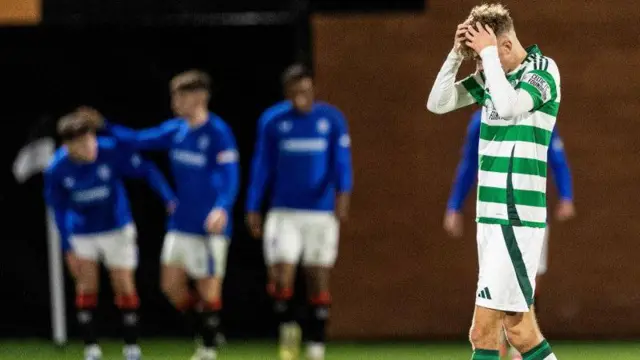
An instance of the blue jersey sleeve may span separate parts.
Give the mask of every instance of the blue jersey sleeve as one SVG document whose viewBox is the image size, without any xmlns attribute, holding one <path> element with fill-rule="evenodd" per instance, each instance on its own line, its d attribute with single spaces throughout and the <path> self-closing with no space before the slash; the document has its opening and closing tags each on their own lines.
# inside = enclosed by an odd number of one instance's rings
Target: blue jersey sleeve
<svg viewBox="0 0 640 360">
<path fill-rule="evenodd" d="M 124 176 L 135 178 L 144 178 L 155 192 L 167 203 L 175 199 L 176 197 L 163 174 L 160 171 L 152 162 L 146 160 L 136 152 L 131 151 L 127 148 L 120 145 L 117 149 L 118 158 L 116 163 Z"/>
<path fill-rule="evenodd" d="M 556 130 L 554 128 L 548 152 L 548 159 L 550 167 L 551 168 L 559 196 L 564 200 L 573 200 L 572 178 L 563 143 Z"/>
<path fill-rule="evenodd" d="M 464 202 L 477 178 L 478 168 L 478 151 L 481 121 L 481 112 L 477 111 L 473 116 L 468 126 L 467 132 L 462 152 L 462 157 L 457 167 L 456 173 L 452 189 L 447 206 L 448 210 L 453 211 L 460 211 L 464 204 Z"/>
<path fill-rule="evenodd" d="M 332 144 L 333 161 L 336 186 L 336 191 L 339 193 L 348 193 L 352 191 L 353 183 L 352 157 L 351 152 L 351 141 L 348 129 L 347 122 L 341 112 L 336 110 L 334 115 L 335 121 L 335 125 L 333 133 Z"/>
<path fill-rule="evenodd" d="M 170 148 L 172 144 L 173 138 L 180 129 L 180 120 L 169 120 L 156 127 L 138 130 L 135 130 L 121 125 L 117 125 L 109 122 L 105 123 L 105 129 L 107 134 L 115 138 L 120 142 L 127 145 L 136 150 L 161 150 Z"/>
<path fill-rule="evenodd" d="M 269 124 L 271 117 L 266 113 L 261 116 L 258 123 L 257 137 L 250 172 L 250 183 L 248 189 L 246 203 L 246 211 L 251 212 L 260 211 L 262 202 L 266 189 L 270 184 L 273 178 L 273 172 L 275 160 L 275 152 L 273 148 L 273 141 L 272 136 L 269 132 Z"/>
<path fill-rule="evenodd" d="M 230 128 L 225 124 L 219 126 L 215 129 L 217 138 L 217 146 L 210 147 L 214 153 L 210 155 L 215 159 L 216 164 L 212 182 L 219 177 L 221 186 L 218 190 L 218 195 L 214 207 L 230 210 L 234 205 L 239 189 L 239 157 L 235 138 Z"/>
<path fill-rule="evenodd" d="M 70 235 L 70 231 L 68 221 L 68 212 L 69 208 L 68 201 L 68 195 L 66 191 L 55 178 L 53 172 L 49 169 L 44 174 L 44 196 L 46 204 L 53 210 L 56 225 L 60 237 L 63 254 L 72 249 L 71 248 L 69 239 Z"/>
</svg>

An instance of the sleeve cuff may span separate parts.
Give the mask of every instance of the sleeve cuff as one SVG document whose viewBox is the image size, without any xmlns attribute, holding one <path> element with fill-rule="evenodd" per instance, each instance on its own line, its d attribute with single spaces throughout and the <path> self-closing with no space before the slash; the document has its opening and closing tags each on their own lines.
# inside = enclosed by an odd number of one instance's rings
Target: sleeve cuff
<svg viewBox="0 0 640 360">
<path fill-rule="evenodd" d="M 499 58 L 498 55 L 498 51 L 496 46 L 492 44 L 492 46 L 485 47 L 479 54 L 483 61 L 487 58 Z"/>
</svg>

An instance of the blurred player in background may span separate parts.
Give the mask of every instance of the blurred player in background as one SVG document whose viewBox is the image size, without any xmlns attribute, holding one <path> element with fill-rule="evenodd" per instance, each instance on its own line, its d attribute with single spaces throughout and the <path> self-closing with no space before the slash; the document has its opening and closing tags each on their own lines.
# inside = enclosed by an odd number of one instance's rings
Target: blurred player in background
<svg viewBox="0 0 640 360">
<path fill-rule="evenodd" d="M 172 107 L 177 117 L 167 121 L 156 127 L 137 131 L 113 124 L 105 124 L 106 130 L 121 141 L 139 150 L 168 150 L 173 175 L 176 183 L 178 204 L 169 221 L 168 228 L 162 251 L 162 287 L 165 294 L 176 308 L 182 312 L 196 311 L 196 307 L 200 307 L 200 332 L 202 342 L 191 360 L 212 360 L 217 358 L 216 339 L 219 333 L 222 302 L 222 283 L 226 267 L 227 250 L 231 235 L 231 223 L 229 218 L 234 205 L 239 185 L 238 154 L 235 139 L 228 125 L 219 117 L 208 110 L 210 94 L 210 77 L 201 71 L 192 70 L 177 75 L 170 82 Z M 189 292 L 188 277 L 195 279 L 197 294 Z"/>
<path fill-rule="evenodd" d="M 126 360 L 139 360 L 142 352 L 137 344 L 138 332 L 138 314 L 139 300 L 137 295 L 134 274 L 138 260 L 136 233 L 122 177 L 145 178 L 160 195 L 169 209 L 173 207 L 175 197 L 163 176 L 154 166 L 113 139 L 97 137 L 91 121 L 82 112 L 75 112 L 61 118 L 58 124 L 58 132 L 63 142 L 45 173 L 45 200 L 53 210 L 67 264 L 75 280 L 77 315 L 85 345 L 85 360 L 100 360 L 102 355 L 94 329 L 94 314 L 98 299 L 99 261 L 103 261 L 109 271 L 117 307 L 122 311 L 125 343 L 124 356 Z"/>
<path fill-rule="evenodd" d="M 481 127 L 481 109 L 474 113 L 468 126 L 461 160 L 458 165 L 453 188 L 447 206 L 444 223 L 444 227 L 448 234 L 455 238 L 462 236 L 463 232 L 463 218 L 462 209 L 473 184 L 475 184 L 478 174 L 478 150 Z M 569 220 L 575 216 L 575 207 L 573 201 L 573 194 L 571 174 L 562 141 L 554 127 L 551 137 L 551 141 L 548 152 L 548 161 L 554 176 L 555 183 L 560 200 L 556 212 L 556 219 L 560 221 Z M 537 291 L 540 286 L 541 277 L 546 273 L 548 257 L 548 227 L 544 239 L 543 250 L 538 268 L 536 280 L 536 293 L 534 297 L 535 309 L 539 312 L 539 305 Z M 510 348 L 512 359 L 521 359 L 521 355 L 514 348 Z M 506 353 L 506 341 L 505 346 L 500 352 Z"/>
<path fill-rule="evenodd" d="M 532 306 L 536 275 L 542 253 L 547 222 L 546 195 L 547 156 L 560 102 L 560 80 L 558 68 L 553 60 L 543 55 L 537 46 L 523 47 L 516 36 L 512 18 L 506 8 L 499 4 L 484 4 L 473 8 L 467 20 L 458 26 L 454 39 L 454 45 L 439 73 L 429 96 L 427 107 L 432 112 L 442 114 L 476 103 L 483 106 L 478 150 L 479 154 L 477 217 L 477 233 L 479 264 L 479 277 L 474 318 L 469 336 L 474 350 L 472 359 L 499 360 L 500 335 L 504 329 L 511 344 L 528 360 L 555 360 L 556 357 L 539 329 Z M 481 62 L 483 69 L 456 83 L 458 69 L 465 58 L 474 58 Z"/>
<path fill-rule="evenodd" d="M 284 72 L 282 81 L 287 100 L 267 109 L 260 120 L 246 207 L 248 225 L 254 237 L 263 237 L 265 260 L 270 270 L 271 280 L 275 280 L 275 309 L 280 321 L 280 358 L 286 360 L 298 358 L 300 343 L 300 329 L 292 311 L 291 302 L 297 264 L 301 261 L 307 277 L 310 312 L 309 327 L 304 331 L 308 341 L 307 356 L 309 360 L 324 360 L 326 328 L 331 300 L 329 285 L 330 271 L 336 261 L 338 246 L 339 222 L 347 219 L 353 179 L 352 174 L 350 142 L 346 121 L 340 111 L 333 106 L 314 100 L 314 86 L 311 72 L 303 65 L 293 65 Z M 260 210 L 267 187 L 272 192 L 263 234 Z"/>
</svg>

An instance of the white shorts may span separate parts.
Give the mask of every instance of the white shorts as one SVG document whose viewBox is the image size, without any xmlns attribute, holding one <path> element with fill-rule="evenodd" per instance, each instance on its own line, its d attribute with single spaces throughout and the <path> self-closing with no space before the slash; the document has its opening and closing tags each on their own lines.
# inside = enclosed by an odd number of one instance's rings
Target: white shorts
<svg viewBox="0 0 640 360">
<path fill-rule="evenodd" d="M 306 266 L 316 266 L 331 267 L 335 264 L 338 250 L 339 224 L 333 212 L 320 212 L 279 209 L 275 209 L 267 213 L 264 236 L 264 253 L 266 265 L 270 265 L 282 263 L 287 264 L 298 264 L 302 256 L 302 264 Z"/>
<path fill-rule="evenodd" d="M 215 276 L 218 277 L 223 277 L 225 273 L 229 240 L 223 235 L 204 236 L 172 231 L 166 233 L 162 251 L 161 260 L 163 265 L 167 265 L 176 266 L 184 268 L 188 275 L 194 279 L 198 279 Z"/>
<path fill-rule="evenodd" d="M 545 232 L 544 228 L 521 227 L 478 223 L 477 236 L 479 267 L 479 276 L 476 297 L 476 305 L 487 308 L 510 312 L 527 312 L 532 304 L 535 291 L 535 281 L 543 247 Z"/>
<path fill-rule="evenodd" d="M 107 232 L 92 234 L 80 234 L 71 236 L 70 241 L 73 251 L 78 258 L 83 259 L 103 262 L 107 268 L 133 269 L 137 268 L 138 260 L 138 250 L 136 242 L 137 233 L 134 224 L 129 224 L 121 228 Z"/>
<path fill-rule="evenodd" d="M 549 237 L 549 227 L 547 226 L 544 237 L 543 242 L 543 246 L 540 258 L 540 260 L 538 268 L 537 275 L 544 275 L 547 271 L 548 267 Z"/>
</svg>

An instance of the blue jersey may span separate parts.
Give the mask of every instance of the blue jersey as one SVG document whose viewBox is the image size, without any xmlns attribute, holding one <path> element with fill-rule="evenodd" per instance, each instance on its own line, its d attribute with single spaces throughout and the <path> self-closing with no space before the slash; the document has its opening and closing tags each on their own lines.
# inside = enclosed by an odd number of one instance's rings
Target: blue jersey
<svg viewBox="0 0 640 360">
<path fill-rule="evenodd" d="M 99 137 L 97 159 L 92 163 L 80 163 L 72 161 L 65 147 L 59 147 L 45 173 L 45 189 L 44 194 L 46 202 L 54 211 L 56 224 L 60 234 L 63 251 L 70 250 L 69 237 L 74 234 L 93 234 L 114 230 L 132 222 L 132 217 L 126 191 L 122 181 L 122 177 L 145 178 L 152 187 L 163 199 L 166 203 L 175 199 L 173 192 L 160 172 L 153 164 L 142 159 L 139 154 L 130 151 L 113 139 Z"/>
<path fill-rule="evenodd" d="M 460 211 L 471 188 L 476 181 L 478 172 L 478 148 L 480 135 L 481 119 L 481 111 L 479 110 L 474 113 L 468 126 L 467 133 L 463 149 L 462 159 L 458 165 L 452 191 L 447 204 L 448 210 Z M 573 196 L 572 181 L 571 174 L 561 139 L 554 128 L 552 133 L 551 142 L 548 151 L 548 162 L 552 171 L 559 196 L 564 200 L 572 200 Z"/>
<path fill-rule="evenodd" d="M 259 120 L 257 139 L 251 172 L 251 182 L 248 190 L 246 208 L 251 212 L 260 210 L 265 191 L 269 188 L 271 196 L 268 207 L 322 211 L 333 211 L 335 207 L 335 197 L 337 193 L 351 193 L 353 182 L 350 142 L 346 120 L 338 109 L 325 103 L 315 103 L 311 112 L 307 114 L 302 114 L 296 111 L 290 102 L 283 101 L 266 110 Z"/>
<path fill-rule="evenodd" d="M 192 127 L 183 119 L 171 119 L 156 127 L 142 130 L 133 130 L 119 125 L 107 124 L 106 129 L 113 136 L 138 150 L 168 150 L 172 172 L 176 184 L 178 204 L 168 223 L 168 229 L 191 234 L 206 235 L 205 222 L 208 215 L 214 208 L 223 208 L 230 214 L 235 202 L 239 186 L 239 177 L 238 154 L 235 139 L 229 127 L 220 117 L 211 113 L 207 122 L 197 127 Z M 231 221 L 226 230 L 227 235 L 231 235 Z"/>
</svg>

